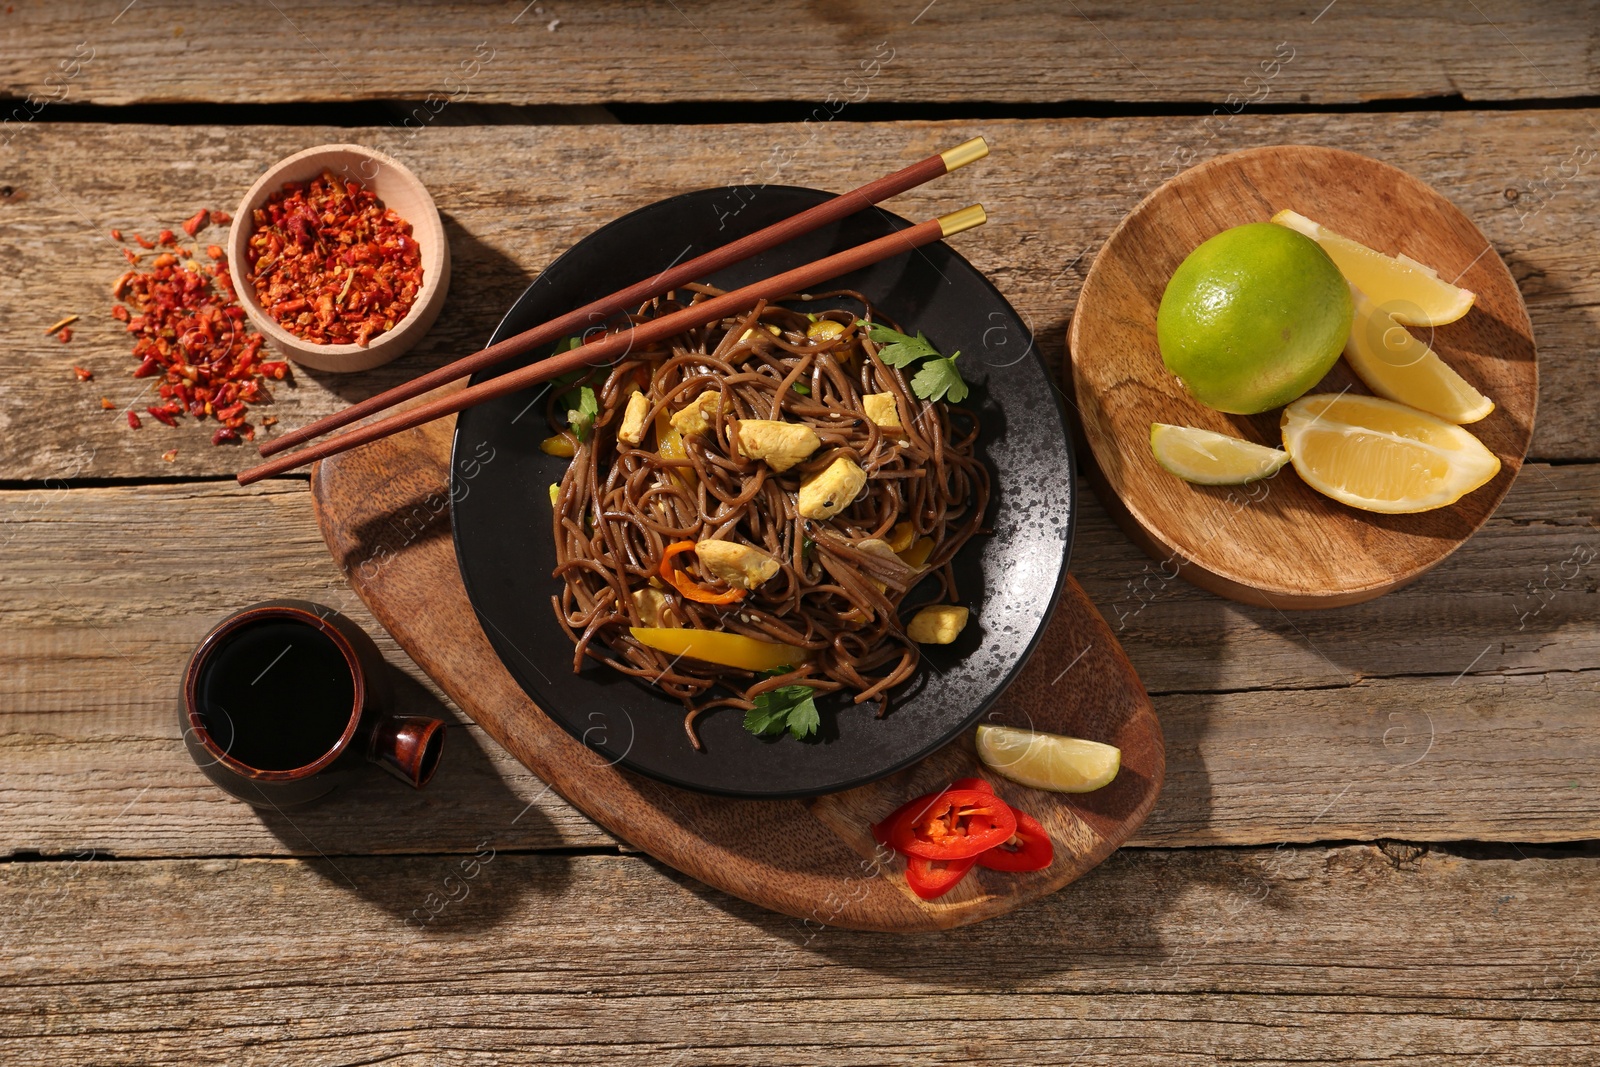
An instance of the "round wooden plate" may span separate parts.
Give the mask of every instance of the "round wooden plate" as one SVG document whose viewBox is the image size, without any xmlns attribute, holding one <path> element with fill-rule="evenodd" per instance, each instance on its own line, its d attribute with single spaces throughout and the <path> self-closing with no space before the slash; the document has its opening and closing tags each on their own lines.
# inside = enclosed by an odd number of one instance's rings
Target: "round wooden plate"
<svg viewBox="0 0 1600 1067">
<path fill-rule="evenodd" d="M 1284 608 L 1330 607 L 1364 601 L 1413 580 L 1449 555 L 1488 519 L 1518 473 L 1532 436 L 1539 380 L 1531 324 L 1516 282 L 1488 241 L 1464 214 L 1430 186 L 1403 171 L 1352 152 L 1293 145 L 1253 149 L 1217 158 L 1178 175 L 1141 202 L 1110 236 L 1086 278 L 1069 330 L 1070 376 L 1097 494 L 1133 539 L 1162 564 L 1205 589 L 1245 602 Z M 1502 470 L 1491 482 L 1450 507 L 1412 515 L 1382 515 L 1349 508 L 1311 490 L 1288 467 L 1270 480 L 1238 487 L 1192 486 L 1159 468 L 1147 440 L 1153 421 L 1192 425 L 1279 447 L 1281 408 L 1254 417 L 1224 414 L 1194 401 L 1162 364 L 1156 337 L 1156 312 L 1169 276 L 1196 245 L 1228 227 L 1266 219 L 1287 207 L 1387 254 L 1404 253 L 1478 294 L 1474 308 L 1460 321 L 1419 333 L 1461 375 L 1496 403 L 1496 411 L 1467 428 L 1501 459 Z M 1341 359 L 1315 392 L 1368 392 Z"/>
</svg>

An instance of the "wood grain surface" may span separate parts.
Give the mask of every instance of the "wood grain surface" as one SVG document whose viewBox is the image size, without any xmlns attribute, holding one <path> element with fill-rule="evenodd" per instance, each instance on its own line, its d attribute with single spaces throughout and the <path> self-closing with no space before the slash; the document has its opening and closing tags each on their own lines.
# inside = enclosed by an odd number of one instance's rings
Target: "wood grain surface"
<svg viewBox="0 0 1600 1067">
<path fill-rule="evenodd" d="M 410 140 L 392 129 L 156 127 L 40 123 L 0 157 L 0 238 L 14 267 L 0 275 L 0 429 L 6 478 L 189 477 L 231 474 L 244 464 L 239 449 L 211 447 L 209 423 L 129 430 L 119 414 L 150 381 L 132 379 L 126 334 L 109 315 L 108 287 L 127 266 L 107 230 L 155 231 L 187 218 L 197 206 L 229 206 L 269 163 L 305 145 L 342 140 L 368 142 L 406 162 L 430 188 L 443 213 L 457 275 L 449 304 L 420 348 L 392 364 L 353 378 L 300 370 L 292 388 L 275 385 L 273 412 L 285 426 L 301 424 L 479 347 L 517 294 L 555 256 L 603 222 L 673 193 L 763 176 L 757 161 L 777 138 L 809 139 L 813 132 L 794 126 L 724 127 L 711 139 L 692 127 L 479 127 L 430 129 Z M 1258 144 L 1321 143 L 1358 150 L 1406 169 L 1443 191 L 1481 227 L 1523 287 L 1539 348 L 1542 393 L 1532 459 L 1600 459 L 1600 362 L 1593 358 L 1600 276 L 1583 221 L 1600 213 L 1600 188 L 1592 161 L 1572 177 L 1574 147 L 1597 140 L 1587 112 L 1549 111 L 1477 114 L 1237 116 L 1211 131 L 1190 118 L 838 125 L 815 132 L 816 140 L 772 181 L 840 188 L 979 134 L 990 140 L 992 156 L 885 205 L 902 216 L 925 217 L 978 200 L 991 212 L 991 223 L 962 237 L 962 251 L 997 284 L 1031 325 L 1048 364 L 1058 369 L 1079 285 L 1101 243 L 1128 210 L 1190 160 Z M 40 331 L 68 312 L 83 315 L 69 346 L 44 337 Z M 596 187 L 573 177 L 566 160 L 581 156 L 608 179 Z M 91 167 L 61 167 L 59 160 L 117 159 L 115 180 Z M 95 370 L 95 382 L 79 383 L 73 364 Z M 100 396 L 109 396 L 120 410 L 102 411 Z"/>
<path fill-rule="evenodd" d="M 1600 200 L 1595 21 L 1587 3 L 1248 6 L 1207 13 L 1173 5 L 676 5 L 405 5 L 381 14 L 351 5 L 19 4 L 0 14 L 0 92 L 37 94 L 0 117 L 0 496 L 0 988 L 0 1059 L 56 1063 L 479 1063 L 515 1061 L 698 1063 L 1368 1063 L 1381 1059 L 1488 1066 L 1589 1062 L 1597 1026 L 1593 957 L 1595 713 L 1600 702 L 1596 503 L 1600 498 L 1600 271 L 1591 246 Z M 889 208 L 913 216 L 980 199 L 995 218 L 962 247 L 1028 318 L 1052 366 L 1093 253 L 1136 201 L 1183 168 L 1235 149 L 1278 143 L 1329 144 L 1381 158 L 1442 190 L 1478 224 L 1517 279 L 1534 324 L 1543 378 L 1532 460 L 1486 527 L 1421 581 L 1366 605 L 1291 615 L 1225 602 L 1156 570 L 1085 493 L 1073 570 L 1153 692 L 1167 734 L 1170 780 L 1136 843 L 1262 847 L 1126 848 L 1071 888 L 994 922 L 914 940 L 797 926 L 635 856 L 551 792 L 431 686 L 364 610 L 320 544 L 304 479 L 239 492 L 225 482 L 239 461 L 196 426 L 132 435 L 99 410 L 98 396 L 134 399 L 126 341 L 105 315 L 121 260 L 105 230 L 169 228 L 201 206 L 227 207 L 270 162 L 314 142 L 359 139 L 412 165 L 439 200 L 458 273 L 447 311 L 419 351 L 359 381 L 302 374 L 273 410 L 295 425 L 477 346 L 541 266 L 600 223 L 670 193 L 742 180 L 837 188 L 979 133 L 996 156 Z M 179 752 L 170 682 L 193 641 L 229 609 L 271 595 L 303 595 L 344 609 L 376 635 L 417 703 L 458 717 L 437 784 L 417 795 L 376 775 L 328 806 L 271 822 L 211 791 Z M 343 101 L 373 103 L 202 110 L 183 101 Z M 613 119 L 587 100 L 668 125 L 520 125 Z M 866 85 L 845 85 L 882 41 L 896 52 Z M 39 332 L 71 311 L 84 315 L 67 347 Z M 1273 115 L 1272 110 L 1379 100 L 1374 110 Z M 763 47 L 782 18 L 784 61 Z M 1505 842 L 1418 847 L 1404 839 Z M 127 113 L 80 105 L 159 104 Z"/>
<path fill-rule="evenodd" d="M 635 858 L 519 855 L 490 844 L 478 856 L 7 864 L 0 872 L 0 921 L 27 923 L 28 945 L 0 959 L 0 1057 L 72 1067 L 113 1062 L 335 1065 L 355 1063 L 813 1064 L 1180 1065 L 1226 1062 L 1265 1064 L 1473 1063 L 1535 1067 L 1593 1062 L 1600 860 L 1538 855 L 1484 858 L 1378 846 L 1121 852 L 1073 887 L 1021 912 L 961 930 L 910 939 L 821 928 L 766 912 Z"/>
<path fill-rule="evenodd" d="M 1193 101 L 1224 106 L 1325 104 L 1424 97 L 1461 97 L 1474 101 L 1582 96 L 1597 92 L 1592 7 L 1572 0 L 1462 6 L 1436 0 L 1399 9 L 1350 3 L 1285 6 L 1258 0 L 1205 10 L 1171 0 L 1145 4 L 1019 2 L 1002 5 L 857 0 L 632 4 L 622 0 L 406 3 L 382 9 L 294 1 L 224 7 L 195 0 L 156 5 L 102 0 L 81 4 L 18 3 L 5 15 L 0 88 L 11 95 L 103 104 L 182 101 L 264 102 L 393 99 L 418 102 L 397 120 L 422 125 L 452 102 L 543 104 L 801 100 L 823 120 L 849 105 L 899 101 Z"/>
<path fill-rule="evenodd" d="M 1092 477 L 1121 525 L 1163 568 L 1231 599 L 1278 608 L 1338 607 L 1371 599 L 1412 581 L 1465 543 L 1490 517 L 1517 476 L 1533 434 L 1538 396 L 1538 370 L 1531 324 L 1515 280 L 1472 222 L 1443 195 L 1407 173 L 1363 155 L 1306 144 L 1252 149 L 1207 161 L 1164 184 L 1136 207 L 1110 236 L 1090 267 L 1069 331 L 1070 383 Z M 1448 507 L 1414 515 L 1378 515 L 1338 504 L 1290 472 L 1246 487 L 1194 487 L 1161 468 L 1150 451 L 1151 426 L 1157 422 L 1193 426 L 1272 447 L 1282 446 L 1281 407 L 1253 416 L 1224 414 L 1196 400 L 1164 365 L 1156 334 L 1157 310 L 1172 274 L 1199 245 L 1231 227 L 1266 221 L 1286 207 L 1388 255 L 1406 254 L 1475 293 L 1473 309 L 1458 322 L 1427 332 L 1443 359 L 1495 402 L 1495 409 L 1469 431 L 1500 461 L 1496 477 Z M 1309 392 L 1371 394 L 1342 359 Z"/>
<path fill-rule="evenodd" d="M 604 758 L 540 711 L 506 669 L 486 637 L 462 582 L 446 513 L 425 534 L 394 545 L 387 531 L 421 501 L 447 501 L 457 487 L 450 476 L 454 418 L 434 421 L 323 461 L 313 468 L 312 491 L 319 526 L 335 561 L 376 617 L 420 666 L 508 751 L 602 826 L 670 866 L 729 893 L 795 917 L 853 929 L 904 932 L 947 929 L 1004 914 L 1081 877 L 1128 839 L 1156 803 L 1166 771 L 1161 731 L 1148 697 L 1104 621 L 1070 579 L 1033 656 L 985 719 L 1103 741 L 1122 750 L 1121 770 L 1111 786 L 1084 796 L 1030 790 L 984 770 L 967 734 L 904 770 L 853 790 L 803 801 L 743 800 L 695 793 L 645 778 Z M 904 860 L 877 845 L 869 829 L 907 801 L 974 774 L 993 780 L 996 792 L 1040 820 L 1057 848 L 1051 866 L 1025 875 L 978 870 L 936 901 L 919 900 L 904 882 Z M 1067 686 L 1056 686 L 1066 672 L 1056 665 L 1082 658 Z M 447 388 L 413 402 L 420 409 L 457 391 Z"/>
</svg>

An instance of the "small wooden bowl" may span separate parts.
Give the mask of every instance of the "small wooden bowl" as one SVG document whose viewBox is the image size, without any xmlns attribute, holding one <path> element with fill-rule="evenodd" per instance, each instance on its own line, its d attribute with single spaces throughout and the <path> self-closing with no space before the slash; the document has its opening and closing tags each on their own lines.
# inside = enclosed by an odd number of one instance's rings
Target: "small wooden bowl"
<svg viewBox="0 0 1600 1067">
<path fill-rule="evenodd" d="M 1274 146 L 1222 156 L 1182 173 L 1145 198 L 1111 234 L 1085 280 L 1069 331 L 1070 377 L 1097 494 L 1125 531 L 1171 575 L 1175 572 L 1203 588 L 1245 602 L 1283 608 L 1331 607 L 1364 601 L 1412 581 L 1448 556 L 1490 517 L 1519 471 L 1532 437 L 1539 380 L 1531 324 L 1516 282 L 1487 240 L 1461 211 L 1420 179 L 1358 154 L 1312 146 Z M 1478 294 L 1474 308 L 1460 321 L 1436 328 L 1426 339 L 1444 360 L 1498 405 L 1492 414 L 1468 427 L 1503 463 L 1497 478 L 1449 507 L 1413 515 L 1384 515 L 1353 509 L 1314 492 L 1288 467 L 1271 479 L 1245 486 L 1211 487 L 1188 484 L 1157 466 L 1148 435 L 1154 421 L 1190 425 L 1280 447 L 1280 409 L 1249 417 L 1213 411 L 1191 398 L 1161 361 L 1155 316 L 1168 279 L 1184 258 L 1203 241 L 1228 227 L 1266 219 L 1287 207 L 1387 254 L 1404 253 Z M 1342 360 L 1312 392 L 1368 392 Z"/>
<path fill-rule="evenodd" d="M 228 246 L 230 269 L 240 301 L 251 320 L 276 351 L 305 366 L 334 373 L 372 369 L 399 357 L 420 341 L 437 318 L 448 290 L 450 270 L 449 249 L 436 204 L 418 178 L 402 164 L 379 151 L 352 144 L 330 144 L 309 148 L 285 158 L 267 170 L 246 193 L 235 213 Z M 369 344 L 316 344 L 299 338 L 282 327 L 258 302 L 248 263 L 247 246 L 253 227 L 253 212 L 288 182 L 311 180 L 326 170 L 358 180 L 410 224 L 422 256 L 423 282 L 411 309 L 395 327 L 372 339 Z"/>
</svg>

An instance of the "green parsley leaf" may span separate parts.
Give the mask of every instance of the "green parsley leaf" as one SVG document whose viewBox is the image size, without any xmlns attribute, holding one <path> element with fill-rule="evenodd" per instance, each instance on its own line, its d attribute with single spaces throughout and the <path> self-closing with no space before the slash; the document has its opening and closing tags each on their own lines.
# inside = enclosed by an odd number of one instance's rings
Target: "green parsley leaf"
<svg viewBox="0 0 1600 1067">
<path fill-rule="evenodd" d="M 930 401 L 946 400 L 951 403 L 959 403 L 968 397 L 969 388 L 954 365 L 960 354 L 958 350 L 948 358 L 931 359 L 923 363 L 912 380 L 912 389 L 919 398 Z"/>
<path fill-rule="evenodd" d="M 776 736 L 786 731 L 793 737 L 801 740 L 815 734 L 820 724 L 820 716 L 814 702 L 814 690 L 807 686 L 792 684 L 756 696 L 755 707 L 747 711 L 744 718 L 744 728 L 759 736 Z"/>
<path fill-rule="evenodd" d="M 569 405 L 567 415 L 569 424 L 580 440 L 585 440 L 599 413 L 599 407 L 596 393 L 592 387 L 585 385 L 564 395 L 559 402 Z"/>
<path fill-rule="evenodd" d="M 869 339 L 882 346 L 877 354 L 886 364 L 896 367 L 904 367 L 918 359 L 929 357 L 938 357 L 939 353 L 920 331 L 915 338 L 881 325 L 858 320 L 857 326 L 869 326 Z"/>
</svg>

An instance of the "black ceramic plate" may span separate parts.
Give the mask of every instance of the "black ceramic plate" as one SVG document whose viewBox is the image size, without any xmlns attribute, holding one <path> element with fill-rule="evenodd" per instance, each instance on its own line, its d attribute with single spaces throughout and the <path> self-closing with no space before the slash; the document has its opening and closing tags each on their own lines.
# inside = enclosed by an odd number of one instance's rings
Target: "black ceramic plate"
<svg viewBox="0 0 1600 1067">
<path fill-rule="evenodd" d="M 541 392 L 529 390 L 469 409 L 458 418 L 452 467 L 453 530 L 461 572 L 484 631 L 508 669 L 540 708 L 605 758 L 676 785 L 705 792 L 772 798 L 817 795 L 863 784 L 902 768 L 946 743 L 977 718 L 1019 670 L 1045 627 L 1065 577 L 1075 513 L 1073 462 L 1064 416 L 1029 331 L 1000 293 L 949 246 L 936 244 L 845 277 L 836 286 L 860 291 L 906 329 L 923 331 L 942 352 L 962 351 L 958 366 L 974 389 L 967 403 L 982 419 L 980 452 L 995 478 L 989 521 L 994 534 L 971 540 L 955 561 L 960 591 L 973 620 L 953 646 L 924 646 L 925 666 L 879 720 L 873 706 L 825 705 L 817 740 L 760 739 L 744 731 L 739 711 L 715 710 L 697 720 L 704 751 L 689 746 L 679 703 L 593 661 L 574 674 L 572 645 L 556 620 L 550 598 L 556 591 L 548 486 L 560 479 L 566 462 L 542 454 L 537 444 L 548 432 Z M 658 202 L 602 227 L 561 256 L 524 292 L 495 331 L 496 341 L 817 203 L 828 195 L 805 188 L 708 189 Z M 723 271 L 707 281 L 726 287 L 739 286 L 906 226 L 905 220 L 871 209 Z"/>
</svg>

